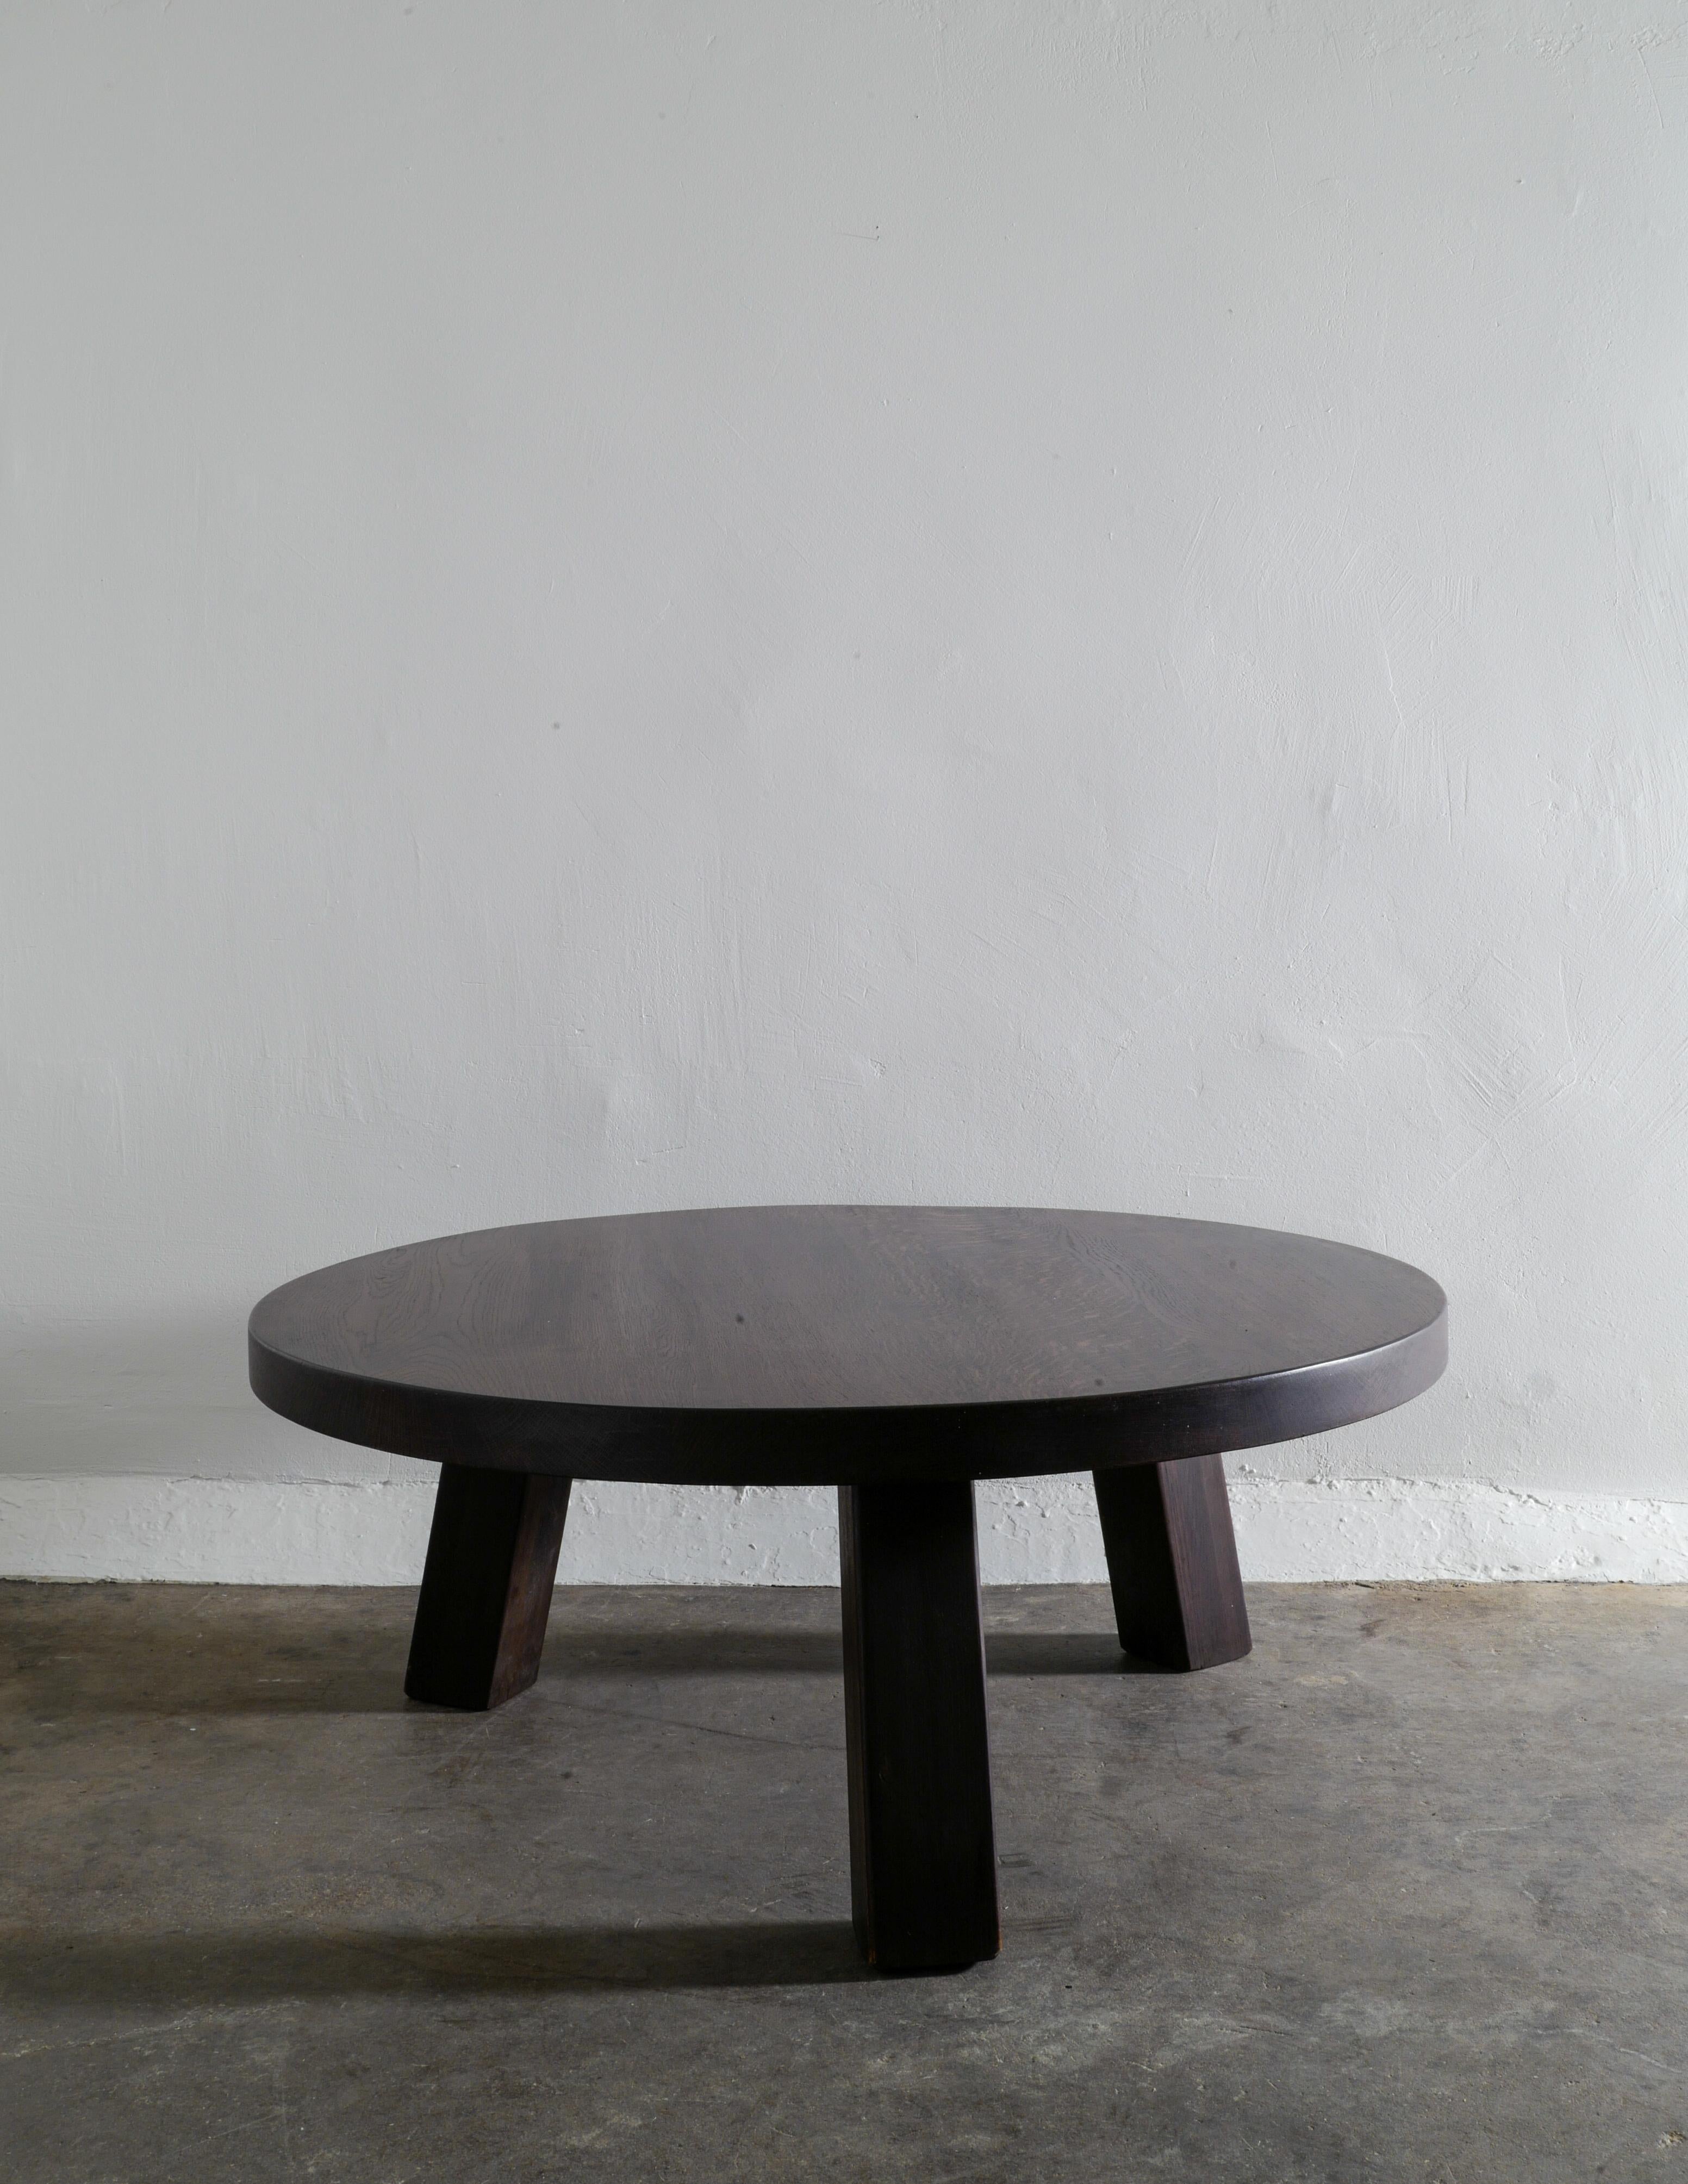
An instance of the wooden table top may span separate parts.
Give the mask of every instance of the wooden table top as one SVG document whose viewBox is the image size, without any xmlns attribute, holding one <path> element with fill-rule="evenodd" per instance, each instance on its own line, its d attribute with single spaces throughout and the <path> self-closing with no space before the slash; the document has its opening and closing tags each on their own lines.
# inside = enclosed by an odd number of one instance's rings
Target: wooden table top
<svg viewBox="0 0 1688 2184">
<path fill-rule="evenodd" d="M 248 1330 L 252 1386 L 270 1408 L 331 1436 L 421 1457 L 603 1479 L 744 1485 L 1022 1475 L 1155 1461 L 1298 1437 L 1386 1411 L 1430 1385 L 1446 1362 L 1446 1302 L 1436 1282 L 1407 1264 L 1354 1247 L 1275 1231 L 1121 1213 L 1022 1209 L 831 1206 L 717 1209 L 533 1223 L 432 1240 L 331 1266 L 277 1288 L 254 1309 Z"/>
</svg>

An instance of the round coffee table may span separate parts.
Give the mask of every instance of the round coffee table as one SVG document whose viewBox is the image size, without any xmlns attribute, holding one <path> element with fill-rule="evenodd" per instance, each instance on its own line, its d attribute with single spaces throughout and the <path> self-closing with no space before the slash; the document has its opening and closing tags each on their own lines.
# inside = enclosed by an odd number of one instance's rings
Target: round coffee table
<svg viewBox="0 0 1688 2184">
<path fill-rule="evenodd" d="M 271 1409 L 322 1434 L 443 1464 L 404 1688 L 414 1699 L 467 1709 L 500 1705 L 536 1677 L 572 1478 L 728 1485 L 836 1484 L 839 1500 L 853 1899 L 857 1934 L 868 1959 L 889 1970 L 961 1966 L 1000 1947 L 972 1485 L 977 1479 L 1092 1470 L 1122 1646 L 1167 1668 L 1193 1670 L 1240 1658 L 1251 1646 L 1220 1452 L 1308 1435 L 1386 1411 L 1428 1388 L 1446 1362 L 1446 1299 L 1432 1279 L 1401 1262 L 1323 1240 L 1228 1225 L 1095 1212 L 839 1206 L 709 1210 L 520 1225 L 417 1243 L 312 1272 L 265 1296 L 249 1322 L 250 1383 Z"/>
</svg>

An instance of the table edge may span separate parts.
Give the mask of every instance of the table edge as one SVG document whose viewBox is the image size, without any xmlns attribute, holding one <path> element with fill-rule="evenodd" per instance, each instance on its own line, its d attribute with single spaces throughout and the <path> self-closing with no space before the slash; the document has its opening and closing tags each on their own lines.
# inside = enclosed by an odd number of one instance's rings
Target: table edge
<svg viewBox="0 0 1688 2184">
<path fill-rule="evenodd" d="M 852 1484 L 879 1479 L 1022 1477 L 1098 1469 L 1273 1445 L 1364 1421 L 1412 1400 L 1440 1378 L 1448 1357 L 1448 1301 L 1432 1276 L 1424 1276 L 1441 1300 L 1437 1313 L 1418 1329 L 1372 1350 L 1267 1373 L 1172 1388 L 977 1403 L 798 1408 L 619 1407 L 498 1396 L 385 1380 L 297 1358 L 270 1346 L 248 1326 L 248 1376 L 254 1395 L 271 1411 L 325 1436 L 420 1460 L 634 1483 L 748 1486 Z"/>
</svg>

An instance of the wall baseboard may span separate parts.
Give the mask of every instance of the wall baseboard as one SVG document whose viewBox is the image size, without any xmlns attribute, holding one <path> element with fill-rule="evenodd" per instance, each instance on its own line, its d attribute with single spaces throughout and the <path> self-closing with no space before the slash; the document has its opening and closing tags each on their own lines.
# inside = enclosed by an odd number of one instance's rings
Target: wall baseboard
<svg viewBox="0 0 1688 2184">
<path fill-rule="evenodd" d="M 334 1484 L 132 1475 L 0 1478 L 0 1575 L 42 1579 L 291 1585 L 410 1585 L 418 1580 L 432 1509 L 434 1474 L 421 1466 L 395 1483 Z M 1244 1575 L 1256 1581 L 1577 1580 L 1655 1583 L 1688 1581 L 1688 1504 L 1584 1494 L 1529 1494 L 1474 1484 L 1384 1479 L 1284 1481 L 1233 1462 L 1228 1472 Z M 833 1498 L 829 1490 L 678 1490 L 585 1484 L 577 1488 L 560 1575 L 565 1583 L 836 1584 L 837 1545 Z M 989 1485 L 979 1491 L 980 1558 L 986 1582 L 1096 1582 L 1106 1576 L 1089 1479 L 1063 1477 Z"/>
</svg>

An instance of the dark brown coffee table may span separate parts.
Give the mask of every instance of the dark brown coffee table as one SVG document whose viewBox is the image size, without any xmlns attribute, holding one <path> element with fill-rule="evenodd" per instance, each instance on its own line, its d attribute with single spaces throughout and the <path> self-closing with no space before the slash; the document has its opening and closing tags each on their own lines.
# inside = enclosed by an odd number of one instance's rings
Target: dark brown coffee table
<svg viewBox="0 0 1688 2184">
<path fill-rule="evenodd" d="M 443 1463 L 404 1688 L 414 1699 L 466 1709 L 501 1705 L 535 1680 L 573 1477 L 696 1485 L 837 1485 L 839 1496 L 853 1901 L 863 1952 L 884 1970 L 940 1969 L 994 1955 L 1000 1942 L 972 1489 L 976 1479 L 1092 1470 L 1122 1646 L 1170 1669 L 1197 1669 L 1240 1658 L 1251 1646 L 1220 1452 L 1301 1437 L 1389 1410 L 1429 1386 L 1446 1362 L 1446 1300 L 1426 1274 L 1373 1252 L 1279 1232 L 1126 1214 L 1016 1209 L 785 1207 L 702 1211 L 538 1223 L 433 1240 L 326 1268 L 276 1289 L 251 1315 L 251 1385 L 270 1408 L 326 1435 Z"/>
</svg>

